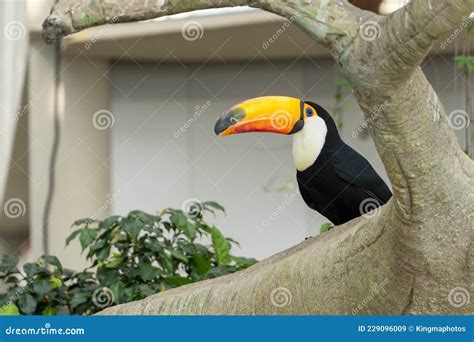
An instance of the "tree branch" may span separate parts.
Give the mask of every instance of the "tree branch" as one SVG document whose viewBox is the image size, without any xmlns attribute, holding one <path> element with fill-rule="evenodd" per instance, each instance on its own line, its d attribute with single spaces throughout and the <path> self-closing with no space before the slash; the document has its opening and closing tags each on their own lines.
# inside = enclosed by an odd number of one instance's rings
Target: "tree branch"
<svg viewBox="0 0 474 342">
<path fill-rule="evenodd" d="M 303 4 L 297 0 L 276 1 L 268 0 L 195 0 L 183 1 L 161 0 L 156 1 L 140 0 L 85 0 L 81 1 L 73 0 L 60 0 L 53 8 L 50 14 L 43 24 L 43 36 L 46 42 L 50 43 L 61 37 L 69 35 L 90 27 L 111 23 L 118 23 L 131 22 L 155 18 L 173 14 L 211 8 L 246 6 L 263 9 L 290 19 L 317 41 L 326 46 L 330 46 L 334 39 L 349 32 L 356 32 L 357 28 L 354 18 L 361 10 L 351 5 L 344 0 L 317 0 Z"/>
<path fill-rule="evenodd" d="M 385 18 L 382 22 L 382 29 L 387 35 L 387 39 L 382 41 L 382 48 L 386 53 L 386 60 L 384 64 L 391 75 L 399 79 L 405 78 L 421 63 L 428 53 L 433 43 L 440 39 L 455 27 L 460 26 L 469 19 L 469 14 L 474 11 L 474 0 L 419 0 L 411 2 Z"/>
</svg>

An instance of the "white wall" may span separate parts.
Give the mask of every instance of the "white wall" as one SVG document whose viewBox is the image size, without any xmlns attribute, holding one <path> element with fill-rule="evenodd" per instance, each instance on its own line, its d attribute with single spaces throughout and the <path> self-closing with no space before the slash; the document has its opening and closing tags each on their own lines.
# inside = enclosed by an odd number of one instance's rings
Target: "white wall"
<svg viewBox="0 0 474 342">
<path fill-rule="evenodd" d="M 112 211 L 122 214 L 134 209 L 143 209 L 151 212 L 171 206 L 180 208 L 185 199 L 216 200 L 227 208 L 227 216 L 218 216 L 217 223 L 226 235 L 234 238 L 241 243 L 242 250 L 235 253 L 263 258 L 289 247 L 318 232 L 321 224 L 328 221 L 317 213 L 308 209 L 298 193 L 291 153 L 291 137 L 268 134 L 251 134 L 217 138 L 212 130 L 217 116 L 234 104 L 248 98 L 264 95 L 286 95 L 313 100 L 327 107 L 334 105 L 334 66 L 328 59 L 315 62 L 237 63 L 198 65 L 185 65 L 120 64 L 112 70 L 113 93 L 111 109 L 115 117 L 115 125 L 112 131 L 112 192 L 121 192 Z M 347 140 L 372 161 L 377 170 L 384 172 L 370 140 L 354 140 L 351 136 L 352 130 L 363 120 L 358 108 L 351 99 L 343 130 Z M 209 101 L 210 105 L 182 134 L 174 135 L 194 114 L 196 106 L 202 106 Z M 264 191 L 264 184 L 274 190 L 289 182 L 295 187 L 281 191 Z"/>
</svg>

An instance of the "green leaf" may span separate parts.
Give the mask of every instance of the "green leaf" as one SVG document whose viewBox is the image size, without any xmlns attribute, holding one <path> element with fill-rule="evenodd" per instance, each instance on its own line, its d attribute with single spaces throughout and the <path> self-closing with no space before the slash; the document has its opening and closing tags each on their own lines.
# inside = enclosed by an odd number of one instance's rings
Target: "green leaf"
<svg viewBox="0 0 474 342">
<path fill-rule="evenodd" d="M 178 276 L 170 276 L 172 277 L 168 277 L 164 278 L 164 280 L 167 284 L 175 286 L 179 286 L 186 285 L 194 282 L 191 279 Z"/>
<path fill-rule="evenodd" d="M 113 228 L 121 221 L 122 217 L 117 215 L 113 215 L 115 216 L 110 216 L 110 217 L 104 220 L 99 223 L 99 229 L 104 230 L 102 229 L 108 230 Z"/>
<path fill-rule="evenodd" d="M 74 308 L 84 303 L 85 303 L 89 300 L 90 296 L 87 292 L 77 291 L 73 294 L 71 301 L 70 302 L 71 307 Z"/>
<path fill-rule="evenodd" d="M 64 306 L 61 306 L 56 308 L 56 315 L 60 316 L 69 315 L 71 314 L 68 307 Z"/>
<path fill-rule="evenodd" d="M 78 234 L 80 234 L 83 229 L 79 229 L 77 230 L 76 230 L 69 235 L 66 240 L 66 246 L 68 246 L 70 242 L 76 238 Z"/>
<path fill-rule="evenodd" d="M 207 201 L 203 203 L 204 208 L 208 210 L 211 208 L 221 211 L 224 213 L 225 213 L 225 209 L 221 205 L 216 202 L 212 201 Z"/>
<path fill-rule="evenodd" d="M 97 231 L 94 229 L 90 229 L 86 228 L 82 230 L 81 229 L 80 237 L 80 241 L 82 249 L 83 250 L 93 243 L 95 239 L 97 236 Z"/>
<path fill-rule="evenodd" d="M 122 225 L 132 238 L 135 239 L 137 238 L 144 225 L 140 220 L 140 219 L 130 214 L 127 218 L 122 221 Z"/>
<path fill-rule="evenodd" d="M 54 288 L 60 288 L 63 284 L 62 279 L 58 277 L 52 277 L 50 280 L 51 287 Z"/>
<path fill-rule="evenodd" d="M 18 303 L 20 309 L 24 314 L 28 315 L 32 315 L 35 311 L 37 306 L 37 302 L 35 300 L 31 295 L 27 293 L 24 293 L 19 296 Z"/>
<path fill-rule="evenodd" d="M 20 313 L 18 307 L 14 304 L 10 304 L 0 307 L 0 316 L 16 316 L 20 315 Z"/>
<path fill-rule="evenodd" d="M 111 290 L 113 294 L 114 302 L 118 304 L 120 304 L 124 302 L 125 286 L 122 281 L 119 281 L 117 282 L 111 286 Z"/>
<path fill-rule="evenodd" d="M 108 245 L 102 248 L 103 249 L 98 250 L 95 252 L 95 256 L 99 261 L 103 261 L 109 256 L 110 252 L 110 245 Z"/>
<path fill-rule="evenodd" d="M 195 236 L 196 238 L 197 231 L 193 224 L 189 222 L 187 222 L 182 228 L 182 229 L 184 233 L 190 240 L 194 240 Z"/>
<path fill-rule="evenodd" d="M 4 273 L 8 273 L 14 270 L 15 269 L 18 262 L 18 258 L 16 256 L 12 255 L 3 255 L 1 260 L 0 263 L 0 272 Z"/>
<path fill-rule="evenodd" d="M 320 234 L 324 233 L 328 231 L 333 227 L 331 223 L 325 223 L 321 225 L 320 230 Z"/>
<path fill-rule="evenodd" d="M 170 220 L 173 225 L 177 228 L 179 229 L 183 229 L 187 224 L 188 221 L 184 214 L 182 212 L 176 211 L 170 216 Z"/>
<path fill-rule="evenodd" d="M 121 263 L 122 262 L 122 258 L 120 257 L 115 257 L 112 261 L 106 264 L 106 268 L 110 269 L 114 269 L 118 267 Z"/>
<path fill-rule="evenodd" d="M 215 227 L 213 227 L 211 233 L 212 242 L 216 255 L 216 260 L 219 265 L 227 265 L 231 262 L 230 251 L 231 247 L 230 244 L 219 230 Z"/>
<path fill-rule="evenodd" d="M 192 258 L 193 264 L 195 267 L 194 269 L 199 276 L 201 276 L 207 273 L 212 267 L 211 263 L 209 260 L 202 256 L 198 255 L 193 255 Z"/>
<path fill-rule="evenodd" d="M 85 225 L 89 225 L 96 221 L 89 218 L 84 218 L 82 219 L 76 220 L 72 225 L 72 227 L 75 227 Z"/>
<path fill-rule="evenodd" d="M 173 249 L 168 249 L 171 255 L 177 259 L 186 263 L 188 262 L 188 258 L 186 256 L 179 252 Z"/>
<path fill-rule="evenodd" d="M 100 283 L 105 286 L 109 287 L 113 285 L 114 283 L 120 279 L 120 275 L 118 271 L 114 269 L 108 269 L 104 267 L 99 267 L 97 271 L 97 277 Z"/>
<path fill-rule="evenodd" d="M 158 268 L 157 268 L 153 266 L 149 263 L 145 262 L 140 264 L 139 269 L 139 273 L 142 279 L 146 282 L 154 278 L 160 273 Z"/>
<path fill-rule="evenodd" d="M 46 268 L 39 265 L 39 264 L 35 262 L 33 263 L 28 263 L 23 266 L 24 271 L 29 278 L 33 277 L 38 274 L 49 274 L 49 272 Z"/>
<path fill-rule="evenodd" d="M 236 263 L 239 267 L 245 267 L 245 268 L 253 265 L 258 262 L 257 260 L 253 258 L 237 257 L 232 257 L 232 258 Z"/>
<path fill-rule="evenodd" d="M 40 258 L 42 259 L 49 264 L 55 267 L 61 272 L 62 272 L 62 266 L 59 260 L 56 256 L 44 255 Z"/>
<path fill-rule="evenodd" d="M 56 308 L 52 307 L 47 307 L 42 311 L 42 315 L 47 316 L 52 316 L 56 315 Z"/>
<path fill-rule="evenodd" d="M 49 281 L 45 279 L 39 279 L 41 280 L 36 280 L 33 285 L 33 288 L 36 293 L 40 296 L 42 296 L 47 293 L 53 288 L 50 282 L 51 281 Z"/>
</svg>

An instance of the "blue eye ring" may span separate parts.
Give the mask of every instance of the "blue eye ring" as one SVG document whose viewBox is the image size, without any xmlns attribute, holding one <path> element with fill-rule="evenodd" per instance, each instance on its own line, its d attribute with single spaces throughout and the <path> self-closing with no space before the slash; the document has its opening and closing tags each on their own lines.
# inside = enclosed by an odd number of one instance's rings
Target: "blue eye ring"
<svg viewBox="0 0 474 342">
<path fill-rule="evenodd" d="M 313 116 L 313 110 L 311 108 L 307 108 L 306 110 L 306 114 L 308 118 L 309 117 Z"/>
</svg>

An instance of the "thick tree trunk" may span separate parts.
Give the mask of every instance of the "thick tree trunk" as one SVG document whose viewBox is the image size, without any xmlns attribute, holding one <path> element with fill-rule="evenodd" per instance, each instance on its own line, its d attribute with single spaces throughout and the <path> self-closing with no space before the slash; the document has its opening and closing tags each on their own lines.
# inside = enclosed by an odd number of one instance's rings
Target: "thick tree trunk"
<svg viewBox="0 0 474 342">
<path fill-rule="evenodd" d="M 417 0 L 386 17 L 363 11 L 341 0 L 285 1 L 256 0 L 132 1 L 90 0 L 82 1 L 60 0 L 45 23 L 44 34 L 47 41 L 79 31 L 87 27 L 103 24 L 115 17 L 114 22 L 134 21 L 204 8 L 247 5 L 276 13 L 292 20 L 316 41 L 328 47 L 352 86 L 369 125 L 378 151 L 384 163 L 394 190 L 394 197 L 375 216 L 358 218 L 323 235 L 311 239 L 263 261 L 243 272 L 170 290 L 133 303 L 119 305 L 105 310 L 104 314 L 473 314 L 474 264 L 473 228 L 474 198 L 474 162 L 463 153 L 448 123 L 444 108 L 419 67 L 434 41 L 462 23 L 474 9 L 474 0 Z"/>
</svg>

